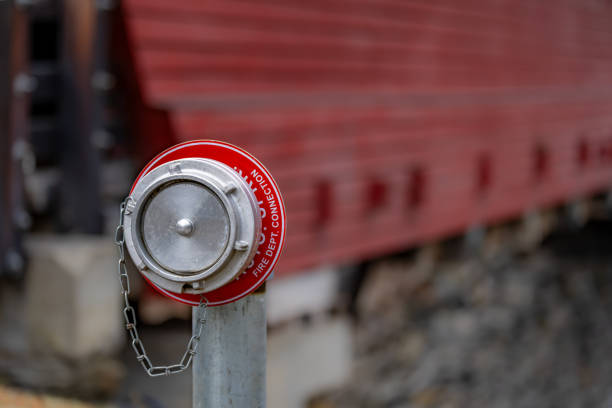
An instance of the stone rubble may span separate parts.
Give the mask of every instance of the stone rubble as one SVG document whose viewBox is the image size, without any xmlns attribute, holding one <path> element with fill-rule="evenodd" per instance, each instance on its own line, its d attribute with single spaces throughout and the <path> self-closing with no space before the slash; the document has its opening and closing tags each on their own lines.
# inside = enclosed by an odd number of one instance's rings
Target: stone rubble
<svg viewBox="0 0 612 408">
<path fill-rule="evenodd" d="M 608 247 L 612 241 L 612 223 L 554 237 L 535 253 L 500 257 L 472 257 L 445 259 L 425 266 L 406 259 L 387 260 L 372 266 L 357 300 L 356 353 L 352 380 L 340 388 L 314 398 L 310 406 L 321 408 L 425 407 L 448 408 L 476 407 L 491 408 L 610 408 L 612 404 L 612 251 Z"/>
</svg>

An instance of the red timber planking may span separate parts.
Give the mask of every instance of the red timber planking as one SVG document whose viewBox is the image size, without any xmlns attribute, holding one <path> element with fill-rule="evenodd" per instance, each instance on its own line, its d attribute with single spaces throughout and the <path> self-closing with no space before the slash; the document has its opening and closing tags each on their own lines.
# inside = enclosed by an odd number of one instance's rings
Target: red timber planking
<svg viewBox="0 0 612 408">
<path fill-rule="evenodd" d="M 612 6 L 591 0 L 532 1 L 438 0 L 204 0 L 125 0 L 122 11 L 133 70 L 146 114 L 139 120 L 145 160 L 154 152 L 181 141 L 203 138 L 225 140 L 249 150 L 265 164 L 275 176 L 284 195 L 289 225 L 286 250 L 277 272 L 281 275 L 326 263 L 352 262 L 397 251 L 481 225 L 518 217 L 524 213 L 612 188 Z"/>
</svg>

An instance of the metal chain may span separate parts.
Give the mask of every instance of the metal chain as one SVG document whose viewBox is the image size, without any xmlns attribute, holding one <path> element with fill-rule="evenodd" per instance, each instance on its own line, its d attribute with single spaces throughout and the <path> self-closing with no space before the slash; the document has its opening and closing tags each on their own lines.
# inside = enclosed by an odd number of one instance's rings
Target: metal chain
<svg viewBox="0 0 612 408">
<path fill-rule="evenodd" d="M 126 327 L 131 339 L 131 345 L 135 352 L 137 359 L 149 376 L 154 377 L 179 373 L 187 369 L 190 365 L 197 350 L 199 344 L 202 328 L 206 321 L 207 300 L 202 296 L 197 307 L 197 320 L 195 329 L 187 345 L 185 353 L 178 364 L 166 366 L 154 366 L 148 356 L 144 346 L 139 336 L 136 324 L 136 316 L 134 308 L 130 304 L 129 300 L 130 286 L 126 267 L 125 254 L 124 225 L 124 217 L 126 205 L 129 198 L 121 202 L 119 224 L 116 229 L 115 238 L 115 244 L 117 245 L 119 254 L 118 269 L 119 280 L 124 301 L 123 313 Z"/>
</svg>

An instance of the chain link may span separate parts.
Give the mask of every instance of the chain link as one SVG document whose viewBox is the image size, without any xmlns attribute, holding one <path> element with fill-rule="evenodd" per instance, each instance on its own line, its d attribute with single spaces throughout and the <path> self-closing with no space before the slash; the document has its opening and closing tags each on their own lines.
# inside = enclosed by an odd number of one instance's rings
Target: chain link
<svg viewBox="0 0 612 408">
<path fill-rule="evenodd" d="M 202 296 L 197 307 L 197 320 L 195 329 L 187 345 L 186 350 L 178 364 L 166 366 L 154 366 L 151 361 L 139 336 L 137 328 L 137 323 L 135 309 L 131 306 L 128 298 L 130 293 L 130 285 L 126 267 L 125 251 L 124 222 L 125 210 L 129 197 L 121 203 L 119 223 L 116 230 L 115 237 L 115 243 L 118 248 L 119 257 L 118 264 L 118 272 L 121 290 L 124 300 L 123 314 L 126 328 L 130 336 L 132 349 L 135 351 L 136 357 L 148 375 L 154 377 L 179 373 L 187 369 L 190 365 L 197 351 L 203 326 L 206 321 L 207 300 Z"/>
</svg>

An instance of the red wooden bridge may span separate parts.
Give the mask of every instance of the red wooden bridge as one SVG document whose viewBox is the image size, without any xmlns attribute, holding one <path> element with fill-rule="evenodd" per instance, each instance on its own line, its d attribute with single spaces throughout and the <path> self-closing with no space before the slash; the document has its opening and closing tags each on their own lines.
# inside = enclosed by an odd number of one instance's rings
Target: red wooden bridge
<svg viewBox="0 0 612 408">
<path fill-rule="evenodd" d="M 169 145 L 190 139 L 207 138 L 229 141 L 253 152 L 277 177 L 286 202 L 289 226 L 286 250 L 278 271 L 283 274 L 318 265 L 350 262 L 390 253 L 478 226 L 521 216 L 526 212 L 588 196 L 612 187 L 612 3 L 600 0 L 568 0 L 537 2 L 526 0 L 331 0 L 124 0 L 121 12 L 127 52 L 126 66 L 133 81 L 143 161 Z"/>
</svg>

